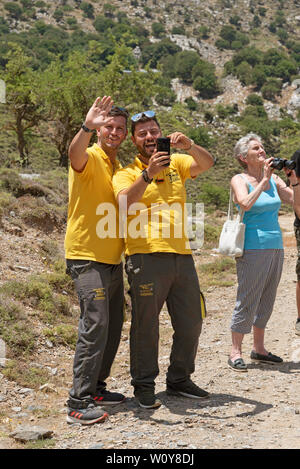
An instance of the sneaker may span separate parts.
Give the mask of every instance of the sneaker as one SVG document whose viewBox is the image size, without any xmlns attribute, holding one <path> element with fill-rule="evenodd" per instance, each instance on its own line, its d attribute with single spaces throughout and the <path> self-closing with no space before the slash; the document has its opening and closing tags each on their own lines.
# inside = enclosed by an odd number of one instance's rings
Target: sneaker
<svg viewBox="0 0 300 469">
<path fill-rule="evenodd" d="M 145 389 L 140 389 L 137 391 L 135 391 L 135 396 L 140 406 L 140 407 L 148 409 L 155 408 L 157 408 L 161 406 L 161 401 L 155 396 L 154 391 L 155 390 L 147 388 Z"/>
<path fill-rule="evenodd" d="M 298 335 L 300 335 L 300 317 L 298 317 L 295 325 L 295 333 Z"/>
<path fill-rule="evenodd" d="M 68 410 L 67 419 L 67 423 L 79 423 L 83 425 L 91 425 L 100 422 L 104 422 L 108 416 L 108 414 L 91 402 L 84 408 L 80 408 L 76 409 L 70 408 Z"/>
<path fill-rule="evenodd" d="M 283 359 L 280 357 L 275 355 L 270 352 L 266 355 L 260 354 L 254 351 L 252 351 L 250 355 L 251 360 L 258 362 L 274 364 L 283 362 Z"/>
<path fill-rule="evenodd" d="M 103 389 L 95 394 L 93 397 L 94 401 L 96 405 L 114 405 L 119 404 L 125 401 L 126 397 L 123 394 L 115 392 L 111 392 L 105 389 Z"/>
<path fill-rule="evenodd" d="M 167 394 L 171 395 L 188 397 L 189 398 L 194 398 L 198 399 L 205 398 L 209 396 L 208 392 L 200 388 L 194 383 L 190 380 L 188 380 L 182 383 L 172 384 L 168 383 L 167 386 Z"/>
</svg>

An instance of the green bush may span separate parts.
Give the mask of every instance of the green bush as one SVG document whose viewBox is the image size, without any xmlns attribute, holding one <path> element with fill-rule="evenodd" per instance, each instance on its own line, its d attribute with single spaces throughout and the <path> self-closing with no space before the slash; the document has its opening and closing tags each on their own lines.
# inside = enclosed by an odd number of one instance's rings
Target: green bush
<svg viewBox="0 0 300 469">
<path fill-rule="evenodd" d="M 213 140 L 209 134 L 207 129 L 199 126 L 200 127 L 193 128 L 188 130 L 188 134 L 189 138 L 193 139 L 196 144 L 204 147 L 205 148 L 210 148 L 213 142 Z"/>
<path fill-rule="evenodd" d="M 210 99 L 214 97 L 218 94 L 220 90 L 219 89 L 217 78 L 214 74 L 215 73 L 208 73 L 204 75 L 196 77 L 193 83 L 193 87 L 198 91 L 200 96 L 205 99 Z"/>
<path fill-rule="evenodd" d="M 197 102 L 191 97 L 189 97 L 185 99 L 185 104 L 187 105 L 188 109 L 192 111 L 196 111 L 198 109 L 198 105 Z"/>
<path fill-rule="evenodd" d="M 71 325 L 63 324 L 57 326 L 53 328 L 48 328 L 43 331 L 44 335 L 55 345 L 61 344 L 63 345 L 70 346 L 74 349 L 76 345 L 78 333 L 77 332 L 77 327 Z"/>
<path fill-rule="evenodd" d="M 158 38 L 163 37 L 161 36 L 165 35 L 165 29 L 163 25 L 163 24 L 157 22 L 153 22 L 151 28 L 152 28 L 152 32 L 155 37 Z"/>
<path fill-rule="evenodd" d="M 47 320 L 52 321 L 58 320 L 62 316 L 72 316 L 72 309 L 69 300 L 69 295 L 61 294 L 62 291 L 73 293 L 73 286 L 70 277 L 65 274 L 57 273 L 50 273 L 52 274 L 38 275 L 33 275 L 28 278 L 26 282 L 20 282 L 16 280 L 12 280 L 4 283 L 0 288 L 0 294 L 11 297 L 28 305 L 46 314 Z"/>
<path fill-rule="evenodd" d="M 226 210 L 228 205 L 228 189 L 221 186 L 210 183 L 203 183 L 201 188 L 202 192 L 201 197 L 204 203 L 217 209 L 222 210 Z"/>
<path fill-rule="evenodd" d="M 279 94 L 280 96 L 281 90 L 281 82 L 279 79 L 273 78 L 269 78 L 263 86 L 262 85 L 261 91 L 264 98 L 269 100 L 274 101 Z"/>
<path fill-rule="evenodd" d="M 267 114 L 263 106 L 261 105 L 248 105 L 244 110 L 241 116 L 241 119 L 251 116 L 256 118 L 263 119 L 268 119 Z"/>
<path fill-rule="evenodd" d="M 23 10 L 22 9 L 18 3 L 14 2 L 8 2 L 4 4 L 4 7 L 8 12 L 11 17 L 15 19 L 20 19 Z"/>
<path fill-rule="evenodd" d="M 226 25 L 221 28 L 220 35 L 221 38 L 216 40 L 215 45 L 220 49 L 232 49 L 236 50 L 241 49 L 249 43 L 249 39 L 247 35 L 241 32 L 236 30 L 233 26 Z M 238 15 L 230 19 L 238 24 L 239 19 Z"/>
<path fill-rule="evenodd" d="M 251 105 L 258 106 L 262 106 L 263 104 L 263 99 L 259 95 L 255 93 L 251 93 L 247 98 L 246 100 L 246 104 Z"/>
<path fill-rule="evenodd" d="M 0 337 L 2 338 L 9 348 L 9 356 L 19 356 L 33 351 L 35 344 L 35 334 L 32 325 L 28 320 L 22 310 L 20 305 L 3 294 L 0 294 Z"/>
</svg>

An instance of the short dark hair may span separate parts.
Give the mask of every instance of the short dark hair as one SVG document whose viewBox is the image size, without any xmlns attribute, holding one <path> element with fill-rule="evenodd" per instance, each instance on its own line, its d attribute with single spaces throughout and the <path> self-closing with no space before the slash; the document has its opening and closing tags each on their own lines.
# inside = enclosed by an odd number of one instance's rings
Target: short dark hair
<svg viewBox="0 0 300 469">
<path fill-rule="evenodd" d="M 112 106 L 111 110 L 109 111 L 108 116 L 112 117 L 117 116 L 121 116 L 125 118 L 126 124 L 126 128 L 127 126 L 129 115 L 129 113 L 125 108 L 116 106 Z"/>
<path fill-rule="evenodd" d="M 160 125 L 156 117 L 157 116 L 149 117 L 145 116 L 147 115 L 142 115 L 140 119 L 137 121 L 131 121 L 131 132 L 134 137 L 134 135 L 135 129 L 137 124 L 146 122 L 150 121 L 154 121 L 158 126 L 160 129 Z"/>
</svg>

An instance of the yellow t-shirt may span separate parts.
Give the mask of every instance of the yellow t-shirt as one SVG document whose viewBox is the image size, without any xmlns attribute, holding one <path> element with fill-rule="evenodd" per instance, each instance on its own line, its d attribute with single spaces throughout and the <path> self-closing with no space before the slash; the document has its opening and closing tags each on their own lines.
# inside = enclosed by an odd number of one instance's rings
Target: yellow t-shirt
<svg viewBox="0 0 300 469">
<path fill-rule="evenodd" d="M 69 200 L 67 230 L 65 240 L 66 259 L 86 259 L 109 264 L 120 264 L 125 241 L 119 237 L 119 222 L 118 207 L 114 195 L 112 184 L 112 174 L 122 166 L 116 160 L 114 169 L 108 155 L 95 143 L 94 145 L 86 150 L 89 156 L 86 166 L 82 172 L 77 172 L 70 166 L 69 173 Z"/>
<path fill-rule="evenodd" d="M 191 250 L 187 234 L 187 220 L 185 208 L 186 197 L 185 182 L 190 176 L 190 169 L 193 159 L 190 155 L 182 154 L 172 154 L 170 166 L 160 172 L 147 187 L 141 200 L 129 207 L 124 231 L 126 251 L 127 256 L 137 253 L 168 252 L 182 254 L 190 254 Z M 141 174 L 142 170 L 146 167 L 137 156 L 133 163 L 115 173 L 113 177 L 113 186 L 116 197 L 120 191 L 129 188 Z M 120 212 L 122 215 L 122 209 L 120 204 Z"/>
</svg>

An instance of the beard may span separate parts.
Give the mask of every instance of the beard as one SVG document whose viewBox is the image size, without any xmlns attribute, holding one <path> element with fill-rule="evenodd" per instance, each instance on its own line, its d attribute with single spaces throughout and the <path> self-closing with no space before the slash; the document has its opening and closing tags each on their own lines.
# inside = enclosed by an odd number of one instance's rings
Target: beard
<svg viewBox="0 0 300 469">
<path fill-rule="evenodd" d="M 141 156 L 142 156 L 146 159 L 149 160 L 152 155 L 156 152 L 156 143 L 154 142 L 149 143 L 147 145 L 146 143 L 142 146 L 138 146 L 137 144 L 137 148 Z"/>
</svg>

